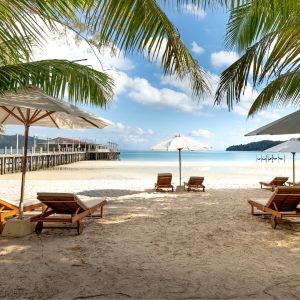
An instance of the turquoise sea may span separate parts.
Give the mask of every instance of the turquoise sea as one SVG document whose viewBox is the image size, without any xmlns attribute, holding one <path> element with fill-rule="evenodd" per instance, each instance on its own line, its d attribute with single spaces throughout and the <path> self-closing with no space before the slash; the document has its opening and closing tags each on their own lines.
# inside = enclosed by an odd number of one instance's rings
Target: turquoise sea
<svg viewBox="0 0 300 300">
<path fill-rule="evenodd" d="M 202 162 L 233 161 L 266 162 L 266 157 L 268 162 L 272 162 L 272 156 L 273 158 L 273 163 L 278 162 L 289 161 L 293 159 L 291 153 L 270 153 L 250 151 L 182 151 L 182 160 L 189 162 Z M 178 151 L 155 151 L 147 150 L 149 151 L 133 150 L 121 150 L 120 160 L 125 161 L 178 161 Z M 4 149 L 0 149 L 0 154 L 4 153 Z M 300 160 L 300 155 L 296 156 L 296 160 Z M 20 148 L 19 152 L 20 154 L 22 150 Z M 13 148 L 13 154 L 15 151 Z M 30 153 L 30 150 L 27 152 Z"/>
<path fill-rule="evenodd" d="M 254 162 L 257 160 L 259 163 L 263 158 L 262 162 L 266 162 L 266 157 L 268 158 L 268 162 L 272 162 L 272 155 L 273 157 L 273 162 L 278 162 L 278 157 L 280 162 L 285 160 L 287 161 L 292 159 L 291 153 L 269 153 L 250 151 L 182 151 L 182 160 L 189 162 L 199 161 L 203 162 L 228 161 L 245 161 Z M 121 160 L 126 161 L 178 161 L 178 152 L 156 151 L 143 151 L 121 150 Z M 299 159 L 300 161 L 300 154 Z"/>
</svg>

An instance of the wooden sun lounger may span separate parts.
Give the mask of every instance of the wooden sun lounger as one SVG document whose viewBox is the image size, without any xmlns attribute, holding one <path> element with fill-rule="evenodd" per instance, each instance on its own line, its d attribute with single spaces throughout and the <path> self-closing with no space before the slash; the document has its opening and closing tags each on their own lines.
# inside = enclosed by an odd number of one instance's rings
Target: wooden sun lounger
<svg viewBox="0 0 300 300">
<path fill-rule="evenodd" d="M 157 182 L 156 184 L 155 182 L 155 190 L 158 191 L 162 191 L 164 189 L 171 189 L 173 193 L 174 191 L 174 186 L 172 184 L 172 174 L 170 173 L 158 173 Z"/>
<path fill-rule="evenodd" d="M 101 201 L 90 198 L 88 201 L 81 199 L 74 194 L 68 193 L 38 193 L 37 199 L 46 207 L 42 214 L 32 217 L 31 220 L 33 222 L 38 222 L 36 226 L 35 231 L 39 235 L 41 233 L 43 228 L 60 229 L 64 228 L 69 229 L 77 229 L 77 233 L 80 235 L 83 230 L 83 225 L 82 221 L 85 217 L 92 216 L 98 209 L 100 212 L 99 218 L 103 218 L 103 208 L 107 201 Z M 76 223 L 76 227 L 64 226 L 44 226 L 43 222 L 56 223 Z"/>
<path fill-rule="evenodd" d="M 188 182 L 184 182 L 184 185 L 188 192 L 191 191 L 200 191 L 198 190 L 202 189 L 204 193 L 205 189 L 205 186 L 203 185 L 204 177 L 195 176 L 191 176 Z"/>
<path fill-rule="evenodd" d="M 254 213 L 254 208 L 261 211 L 271 215 L 271 225 L 274 230 L 277 224 L 277 219 L 290 218 L 295 218 L 300 217 L 300 187 L 277 187 L 271 196 L 268 201 L 258 200 L 249 200 L 248 202 L 251 206 L 251 211 L 252 215 L 259 215 L 256 213 Z M 298 222 L 292 222 L 295 223 L 300 223 Z"/>
<path fill-rule="evenodd" d="M 287 182 L 288 186 L 300 186 L 300 182 Z"/>
<path fill-rule="evenodd" d="M 0 233 L 2 232 L 4 227 L 7 220 L 7 218 L 16 216 L 19 214 L 19 210 L 18 201 L 12 201 L 5 199 L 0 199 Z M 23 211 L 25 212 L 32 211 L 38 208 L 42 207 L 42 205 L 40 202 L 30 201 L 26 201 L 25 199 L 24 204 Z"/>
<path fill-rule="evenodd" d="M 288 177 L 275 177 L 272 181 L 268 182 L 259 182 L 260 186 L 261 184 L 261 188 L 262 190 L 263 186 L 270 187 L 273 192 L 274 190 L 277 186 L 284 186 L 288 179 Z"/>
</svg>

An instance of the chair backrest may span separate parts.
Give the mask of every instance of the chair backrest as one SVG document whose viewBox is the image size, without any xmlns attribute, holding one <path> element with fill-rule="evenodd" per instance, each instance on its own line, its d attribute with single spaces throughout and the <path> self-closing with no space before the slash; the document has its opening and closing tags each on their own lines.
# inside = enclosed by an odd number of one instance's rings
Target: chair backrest
<svg viewBox="0 0 300 300">
<path fill-rule="evenodd" d="M 195 176 L 191 176 L 188 182 L 188 185 L 199 186 L 201 186 L 204 180 L 204 177 Z"/>
<path fill-rule="evenodd" d="M 58 213 L 75 214 L 76 212 L 79 213 L 85 211 L 87 208 L 79 199 L 75 194 L 69 193 L 37 193 L 37 199 L 41 201 L 41 202 L 49 207 L 54 211 Z"/>
<path fill-rule="evenodd" d="M 172 174 L 170 173 L 158 173 L 157 181 L 157 185 L 162 186 L 170 186 L 172 181 Z"/>
<path fill-rule="evenodd" d="M 8 210 L 15 209 L 18 207 L 14 204 L 16 203 L 11 203 L 10 201 L 2 199 L 0 199 L 0 211 L 3 210 Z"/>
<path fill-rule="evenodd" d="M 266 206 L 272 209 L 280 211 L 294 211 L 300 203 L 300 187 L 277 187 L 267 203 Z"/>
<path fill-rule="evenodd" d="M 277 186 L 283 185 L 288 179 L 288 177 L 275 177 L 270 183 L 270 184 Z"/>
</svg>

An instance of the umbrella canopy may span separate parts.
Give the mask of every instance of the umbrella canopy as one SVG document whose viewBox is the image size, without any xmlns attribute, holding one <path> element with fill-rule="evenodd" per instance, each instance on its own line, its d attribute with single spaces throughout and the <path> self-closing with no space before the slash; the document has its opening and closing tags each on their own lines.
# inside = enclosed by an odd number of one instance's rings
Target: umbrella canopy
<svg viewBox="0 0 300 300">
<path fill-rule="evenodd" d="M 299 110 L 280 119 L 270 123 L 255 130 L 246 134 L 245 136 L 264 135 L 272 135 L 291 134 L 295 134 L 300 133 L 300 121 L 299 123 L 300 115 L 300 110 Z"/>
<path fill-rule="evenodd" d="M 178 135 L 176 135 L 176 136 L 172 138 L 158 144 L 153 147 L 152 146 L 152 150 L 168 151 L 187 150 L 193 151 L 196 150 L 210 149 L 210 147 L 204 144 L 186 137 Z"/>
<path fill-rule="evenodd" d="M 182 136 L 179 134 L 174 137 L 158 144 L 152 147 L 152 150 L 163 151 L 179 151 L 179 168 L 180 186 L 181 184 L 181 151 L 184 150 L 191 150 L 189 151 L 201 150 L 210 149 L 210 147 L 204 144 L 186 137 Z"/>
<path fill-rule="evenodd" d="M 295 182 L 295 153 L 300 152 L 300 139 L 296 138 L 293 138 L 287 141 L 270 148 L 269 148 L 263 151 L 266 152 L 291 152 L 293 156 L 293 182 Z"/>
<path fill-rule="evenodd" d="M 25 125 L 25 135 L 24 151 L 22 167 L 22 177 L 20 203 L 19 207 L 21 219 L 23 215 L 23 206 L 25 179 L 27 160 L 28 136 L 30 126 L 37 126 L 74 129 L 79 128 L 102 128 L 111 124 L 111 122 L 80 109 L 75 106 L 53 97 L 47 95 L 37 88 L 25 88 L 17 90 L 16 92 L 6 92 L 0 95 L 0 124 L 8 125 Z"/>
<path fill-rule="evenodd" d="M 29 122 L 30 125 L 46 127 L 52 127 L 64 129 L 68 128 L 72 129 L 81 128 L 102 128 L 112 123 L 107 120 L 80 109 L 76 106 L 47 95 L 40 90 L 35 88 L 23 88 L 25 89 L 20 89 L 16 92 L 7 92 L 0 95 L 0 124 L 7 125 L 24 125 Z M 31 115 L 27 118 L 28 111 Z"/>
</svg>

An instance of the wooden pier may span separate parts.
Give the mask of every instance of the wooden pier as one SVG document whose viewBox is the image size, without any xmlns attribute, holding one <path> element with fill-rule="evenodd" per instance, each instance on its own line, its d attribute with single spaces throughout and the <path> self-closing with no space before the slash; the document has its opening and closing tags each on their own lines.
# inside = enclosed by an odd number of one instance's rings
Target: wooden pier
<svg viewBox="0 0 300 300">
<path fill-rule="evenodd" d="M 27 171 L 33 171 L 51 168 L 56 166 L 63 165 L 86 160 L 120 160 L 120 153 L 118 144 L 110 142 L 106 144 L 97 144 L 94 142 L 85 141 L 59 137 L 51 140 L 44 141 L 37 145 L 34 140 L 34 145 L 31 149 L 30 153 L 27 154 Z M 19 150 L 18 133 L 16 136 L 16 146 L 14 150 L 12 146 L 3 148 L 3 154 L 0 154 L 0 175 L 12 173 L 21 172 L 23 159 L 24 147 Z"/>
<path fill-rule="evenodd" d="M 118 160 L 120 152 L 109 152 L 111 151 L 103 152 L 75 151 L 73 152 L 66 152 L 38 153 L 28 154 L 27 161 L 27 171 L 33 171 L 50 168 L 61 165 L 69 164 L 80 161 L 89 160 Z M 23 154 L 0 154 L 0 175 L 21 172 L 22 168 L 22 164 Z"/>
</svg>

